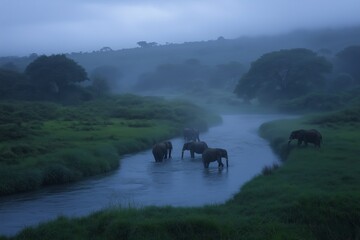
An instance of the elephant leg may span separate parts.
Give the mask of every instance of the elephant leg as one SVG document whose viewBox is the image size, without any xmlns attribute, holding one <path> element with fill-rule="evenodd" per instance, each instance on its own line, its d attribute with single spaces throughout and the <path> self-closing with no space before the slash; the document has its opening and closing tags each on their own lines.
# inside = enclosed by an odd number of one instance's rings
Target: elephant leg
<svg viewBox="0 0 360 240">
<path fill-rule="evenodd" d="M 205 162 L 204 160 L 203 164 L 204 162 L 204 168 L 209 168 L 209 162 Z"/>
<path fill-rule="evenodd" d="M 194 158 L 194 151 L 192 150 L 190 151 L 191 155 L 191 158 Z"/>
<path fill-rule="evenodd" d="M 221 160 L 222 159 L 218 160 L 218 167 L 220 168 L 224 166 Z"/>
</svg>

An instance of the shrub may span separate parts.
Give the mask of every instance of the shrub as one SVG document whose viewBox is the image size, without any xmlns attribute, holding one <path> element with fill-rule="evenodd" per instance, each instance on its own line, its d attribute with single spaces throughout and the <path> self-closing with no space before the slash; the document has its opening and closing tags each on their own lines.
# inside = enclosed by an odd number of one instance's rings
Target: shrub
<svg viewBox="0 0 360 240">
<path fill-rule="evenodd" d="M 61 184 L 66 183 L 72 182 L 80 178 L 80 174 L 74 171 L 72 171 L 65 166 L 57 163 L 53 163 L 45 168 L 43 171 L 43 179 L 42 184 L 45 185 Z"/>
<path fill-rule="evenodd" d="M 27 128 L 22 126 L 19 124 L 4 124 L 0 125 L 0 141 L 4 141 L 15 140 L 22 138 L 24 138 L 28 133 L 29 132 Z"/>
<path fill-rule="evenodd" d="M 0 168 L 0 196 L 5 195 L 33 190 L 34 190 L 40 187 L 42 183 L 42 175 L 40 170 L 32 169 L 25 169 L 11 168 Z"/>
<path fill-rule="evenodd" d="M 287 101 L 283 101 L 278 103 L 278 108 L 282 111 L 293 112 L 316 111 L 329 111 L 333 110 L 338 109 L 346 105 L 341 95 L 334 94 L 316 93 L 313 93 L 297 98 Z"/>
</svg>

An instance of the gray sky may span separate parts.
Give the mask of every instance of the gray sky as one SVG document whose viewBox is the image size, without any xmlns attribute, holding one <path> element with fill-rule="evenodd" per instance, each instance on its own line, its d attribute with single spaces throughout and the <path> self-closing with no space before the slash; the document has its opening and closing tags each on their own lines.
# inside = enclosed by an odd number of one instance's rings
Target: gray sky
<svg viewBox="0 0 360 240">
<path fill-rule="evenodd" d="M 115 50 L 136 47 L 138 41 L 156 42 L 163 45 L 167 42 L 177 43 L 215 39 L 222 36 L 228 39 L 244 36 L 253 36 L 286 32 L 297 29 L 315 29 L 325 27 L 332 28 L 360 24 L 360 0 L 152 0 L 18 0 L 0 0 L 0 56 L 18 55 L 23 56 L 31 53 L 48 54 L 98 50 L 106 46 Z"/>
</svg>

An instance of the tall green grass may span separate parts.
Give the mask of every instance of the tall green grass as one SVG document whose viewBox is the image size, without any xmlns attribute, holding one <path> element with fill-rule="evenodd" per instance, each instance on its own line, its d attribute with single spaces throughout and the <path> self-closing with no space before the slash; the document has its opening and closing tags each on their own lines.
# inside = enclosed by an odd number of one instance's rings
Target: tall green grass
<svg viewBox="0 0 360 240">
<path fill-rule="evenodd" d="M 260 129 L 261 135 L 271 143 L 276 153 L 283 154 L 284 160 L 280 167 L 269 167 L 270 170 L 260 174 L 242 187 L 240 192 L 224 204 L 192 208 L 158 207 L 132 208 L 112 207 L 81 218 L 60 217 L 56 220 L 31 228 L 27 228 L 12 239 L 199 239 L 322 239 L 326 240 L 345 239 L 360 239 L 360 174 L 359 151 L 360 142 L 359 125 L 357 121 L 347 121 L 347 125 L 340 121 L 333 121 L 330 127 L 324 119 L 340 119 L 344 112 L 338 112 L 331 115 L 320 115 L 290 120 L 282 120 L 264 124 Z M 288 149 L 287 140 L 291 131 L 300 128 L 317 128 L 323 135 L 324 143 L 320 150 L 312 146 L 302 147 L 292 146 Z"/>
<path fill-rule="evenodd" d="M 141 97 L 133 95 L 124 95 L 115 97 L 106 98 L 73 106 L 64 106 L 42 102 L 4 102 L 0 103 L 0 133 L 0 196 L 26 191 L 34 190 L 46 185 L 61 184 L 77 181 L 86 177 L 113 170 L 119 166 L 119 160 L 121 155 L 149 148 L 156 142 L 179 135 L 184 126 L 194 126 L 206 131 L 208 124 L 214 124 L 219 118 L 190 103 L 176 100 L 169 101 L 154 97 Z"/>
</svg>

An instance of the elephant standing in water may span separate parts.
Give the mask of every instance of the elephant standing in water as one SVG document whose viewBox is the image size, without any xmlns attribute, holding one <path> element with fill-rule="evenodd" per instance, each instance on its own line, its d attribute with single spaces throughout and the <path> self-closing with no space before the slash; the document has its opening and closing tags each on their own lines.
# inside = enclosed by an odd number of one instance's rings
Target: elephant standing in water
<svg viewBox="0 0 360 240">
<path fill-rule="evenodd" d="M 320 148 L 322 141 L 322 137 L 321 133 L 316 130 L 317 129 L 313 129 L 307 130 L 302 129 L 298 130 L 292 131 L 289 137 L 288 146 L 294 138 L 298 140 L 297 145 L 300 146 L 304 141 L 304 143 L 306 147 L 308 143 L 313 143 L 315 146 L 316 147 Z"/>
<path fill-rule="evenodd" d="M 166 141 L 164 142 L 158 143 L 153 146 L 152 152 L 156 162 L 162 162 L 163 160 L 164 159 L 171 158 L 172 144 L 170 141 Z"/>
<path fill-rule="evenodd" d="M 182 154 L 181 158 L 183 159 L 184 151 L 186 150 L 190 150 L 191 158 L 194 158 L 194 153 L 202 154 L 204 151 L 204 150 L 208 148 L 208 146 L 205 142 L 201 141 L 199 142 L 188 142 L 184 144 L 182 150 Z"/>
<path fill-rule="evenodd" d="M 200 141 L 199 136 L 199 131 L 198 129 L 190 128 L 184 128 L 183 133 L 185 141 Z"/>
<path fill-rule="evenodd" d="M 212 162 L 216 161 L 218 162 L 218 166 L 219 168 L 224 166 L 221 160 L 221 158 L 225 158 L 226 160 L 226 167 L 228 167 L 228 155 L 226 150 L 221 148 L 208 148 L 203 152 L 202 157 L 203 163 L 205 168 L 207 168 L 209 167 L 209 163 Z"/>
</svg>

